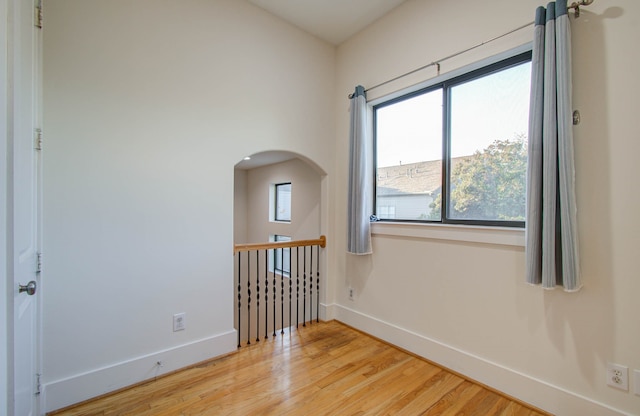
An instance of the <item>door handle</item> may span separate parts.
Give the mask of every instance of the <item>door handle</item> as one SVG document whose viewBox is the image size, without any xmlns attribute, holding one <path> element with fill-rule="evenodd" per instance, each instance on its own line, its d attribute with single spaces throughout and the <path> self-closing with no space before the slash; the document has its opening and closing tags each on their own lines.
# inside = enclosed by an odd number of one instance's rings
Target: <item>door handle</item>
<svg viewBox="0 0 640 416">
<path fill-rule="evenodd" d="M 30 296 L 36 294 L 37 284 L 35 281 L 31 281 L 26 285 L 19 285 L 19 293 L 25 292 Z"/>
</svg>

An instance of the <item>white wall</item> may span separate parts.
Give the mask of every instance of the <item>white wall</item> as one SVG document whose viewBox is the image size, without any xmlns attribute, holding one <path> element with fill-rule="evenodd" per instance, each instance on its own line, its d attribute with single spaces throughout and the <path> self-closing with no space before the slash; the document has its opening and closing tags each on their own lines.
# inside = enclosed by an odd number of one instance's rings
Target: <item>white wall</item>
<svg viewBox="0 0 640 416">
<path fill-rule="evenodd" d="M 592 6 L 583 8 L 581 19 L 573 20 L 574 107 L 582 112 L 582 123 L 575 127 L 576 173 L 582 272 L 585 286 L 581 292 L 545 291 L 524 284 L 524 248 L 520 245 L 501 245 L 440 239 L 391 236 L 379 227 L 373 238 L 373 256 L 347 256 L 341 230 L 347 228 L 345 210 L 336 209 L 335 267 L 330 274 L 337 276 L 335 317 L 557 414 L 570 415 L 620 413 L 640 414 L 640 396 L 605 386 L 605 362 L 612 361 L 640 370 L 640 302 L 636 302 L 640 287 L 637 264 L 640 200 L 634 181 L 640 174 L 636 159 L 640 151 L 638 110 L 640 93 L 640 58 L 633 52 L 635 40 L 640 38 L 640 3 L 635 0 L 618 0 L 614 2 L 596 1 Z M 407 2 L 338 48 L 336 102 L 337 130 L 335 207 L 346 206 L 347 182 L 348 127 L 347 96 L 358 83 L 368 87 L 501 34 L 534 19 L 534 8 L 543 3 L 537 0 L 455 1 L 416 0 Z M 532 30 L 528 28 L 442 65 L 443 73 L 529 42 Z M 367 94 L 370 101 L 435 76 L 434 67 Z M 357 290 L 355 302 L 346 298 L 349 284 Z"/>
<path fill-rule="evenodd" d="M 345 254 L 348 135 L 348 95 L 356 84 L 370 86 L 533 20 L 533 9 L 542 2 L 497 0 L 491 2 L 411 0 L 335 50 L 240 0 L 46 0 L 45 67 L 44 253 L 47 260 L 44 295 L 44 375 L 47 411 L 234 348 L 232 300 L 233 166 L 245 155 L 268 150 L 289 150 L 314 160 L 328 175 L 322 183 L 322 222 L 329 225 L 327 304 L 335 302 L 329 314 L 558 414 L 607 414 L 609 407 L 637 414 L 640 397 L 604 386 L 604 363 L 609 360 L 640 369 L 637 294 L 640 288 L 636 266 L 639 194 L 630 191 L 639 168 L 634 159 L 638 151 L 639 58 L 633 53 L 633 40 L 638 38 L 640 6 L 635 0 L 595 1 L 574 24 L 575 106 L 581 110 L 584 122 L 575 128 L 581 253 L 585 287 L 580 293 L 547 292 L 523 285 L 523 248 L 518 245 L 500 245 L 374 235 L 374 255 L 356 258 Z M 529 41 L 531 30 L 525 30 L 442 65 L 444 72 Z M 371 100 L 434 76 L 431 69 L 369 94 Z M 171 314 L 187 311 L 187 331 L 171 333 Z M 346 285 L 356 287 L 356 301 L 347 300 Z M 166 364 L 160 371 L 153 366 L 160 357 Z"/>
<path fill-rule="evenodd" d="M 247 211 L 249 194 L 248 196 L 247 170 L 235 169 L 234 178 L 234 206 L 233 210 L 234 226 L 234 244 L 248 243 L 248 213 Z"/>
<path fill-rule="evenodd" d="M 333 157 L 332 145 L 327 143 L 334 133 L 333 93 L 335 49 L 241 0 L 109 0 L 49 0 L 45 2 L 44 78 L 46 149 L 44 164 L 44 251 L 48 259 L 44 289 L 44 375 L 47 411 L 234 349 L 232 268 L 234 165 L 246 155 L 274 149 L 294 152 L 314 161 L 329 173 Z M 186 311 L 186 331 L 172 333 L 172 314 Z M 154 367 L 162 359 L 164 368 Z"/>
</svg>

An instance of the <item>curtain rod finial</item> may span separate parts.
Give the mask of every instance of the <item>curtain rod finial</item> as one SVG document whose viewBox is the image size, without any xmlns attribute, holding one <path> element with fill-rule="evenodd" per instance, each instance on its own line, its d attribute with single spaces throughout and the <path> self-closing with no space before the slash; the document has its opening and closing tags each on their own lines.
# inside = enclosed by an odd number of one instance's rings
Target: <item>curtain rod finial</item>
<svg viewBox="0 0 640 416">
<path fill-rule="evenodd" d="M 580 17 L 580 7 L 582 6 L 586 6 L 590 5 L 595 1 L 593 0 L 577 0 L 579 1 L 574 1 L 568 8 L 574 9 L 574 14 L 576 18 Z"/>
</svg>

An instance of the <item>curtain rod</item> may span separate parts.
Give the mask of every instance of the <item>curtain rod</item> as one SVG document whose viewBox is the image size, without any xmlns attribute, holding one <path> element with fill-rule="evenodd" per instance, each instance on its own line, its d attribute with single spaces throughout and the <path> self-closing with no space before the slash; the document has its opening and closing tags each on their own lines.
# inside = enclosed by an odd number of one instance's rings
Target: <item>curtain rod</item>
<svg viewBox="0 0 640 416">
<path fill-rule="evenodd" d="M 365 89 L 365 92 L 378 88 L 425 69 L 434 66 L 436 67 L 439 75 L 440 69 L 440 63 L 458 56 L 478 48 L 484 45 L 502 38 L 530 26 L 535 22 L 532 21 L 528 23 L 511 30 L 505 33 L 487 40 L 463 50 L 434 61 L 430 63 L 388 80 Z M 579 17 L 580 13 L 579 8 L 582 6 L 587 6 L 593 3 L 594 0 L 579 0 L 567 6 L 567 9 L 574 9 L 575 18 Z M 348 95 L 349 99 L 353 98 L 353 93 Z"/>
</svg>

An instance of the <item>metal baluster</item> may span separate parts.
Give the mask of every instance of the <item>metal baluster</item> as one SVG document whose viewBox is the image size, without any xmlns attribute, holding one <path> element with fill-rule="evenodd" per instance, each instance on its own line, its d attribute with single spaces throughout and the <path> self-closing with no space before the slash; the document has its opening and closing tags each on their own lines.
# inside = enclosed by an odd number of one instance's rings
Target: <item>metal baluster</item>
<svg viewBox="0 0 640 416">
<path fill-rule="evenodd" d="M 296 247 L 296 328 L 298 328 L 299 320 L 299 284 L 300 286 L 299 277 L 299 247 Z"/>
<path fill-rule="evenodd" d="M 259 333 L 260 313 L 259 315 L 260 305 L 260 283 L 259 278 L 260 280 L 259 257 L 259 250 L 256 250 L 256 303 L 257 301 L 256 310 L 256 342 L 260 341 Z"/>
<path fill-rule="evenodd" d="M 316 266 L 317 280 L 316 288 L 317 294 L 317 303 L 316 320 L 319 324 L 319 309 L 320 300 L 319 302 L 320 296 L 320 288 L 319 284 L 320 276 L 319 268 L 320 252 L 320 247 L 318 244 L 317 249 L 317 268 Z"/>
<path fill-rule="evenodd" d="M 306 248 L 307 247 L 303 246 L 303 327 L 306 327 L 306 283 L 307 285 L 306 278 Z"/>
<path fill-rule="evenodd" d="M 289 318 L 288 322 L 290 331 L 291 334 L 292 320 L 292 264 L 291 249 L 289 249 Z"/>
<path fill-rule="evenodd" d="M 269 250 L 265 248 L 265 339 L 268 339 L 268 262 L 268 254 Z"/>
<path fill-rule="evenodd" d="M 273 261 L 274 265 L 273 278 L 273 337 L 277 336 L 276 335 L 276 299 L 277 295 L 276 290 L 276 268 L 275 266 L 277 253 L 277 249 L 275 250 L 274 251 L 274 257 Z"/>
<path fill-rule="evenodd" d="M 310 288 L 310 297 L 309 295 L 310 301 L 310 323 L 312 323 L 313 319 L 313 275 L 314 277 L 313 270 L 313 246 L 310 246 L 310 270 L 309 274 Z"/>
<path fill-rule="evenodd" d="M 251 344 L 250 321 L 251 290 L 250 286 L 251 282 L 250 261 L 250 253 L 248 250 L 247 255 L 247 296 L 248 294 L 247 301 L 247 314 L 248 318 L 247 329 L 247 345 Z"/>
<path fill-rule="evenodd" d="M 284 248 L 280 248 L 281 262 L 281 268 L 280 272 L 281 278 L 281 334 L 284 334 Z"/>
<path fill-rule="evenodd" d="M 238 284 L 237 288 L 238 308 L 238 343 L 237 347 L 240 348 L 241 346 L 240 337 L 241 339 L 241 252 L 238 252 Z"/>
</svg>

